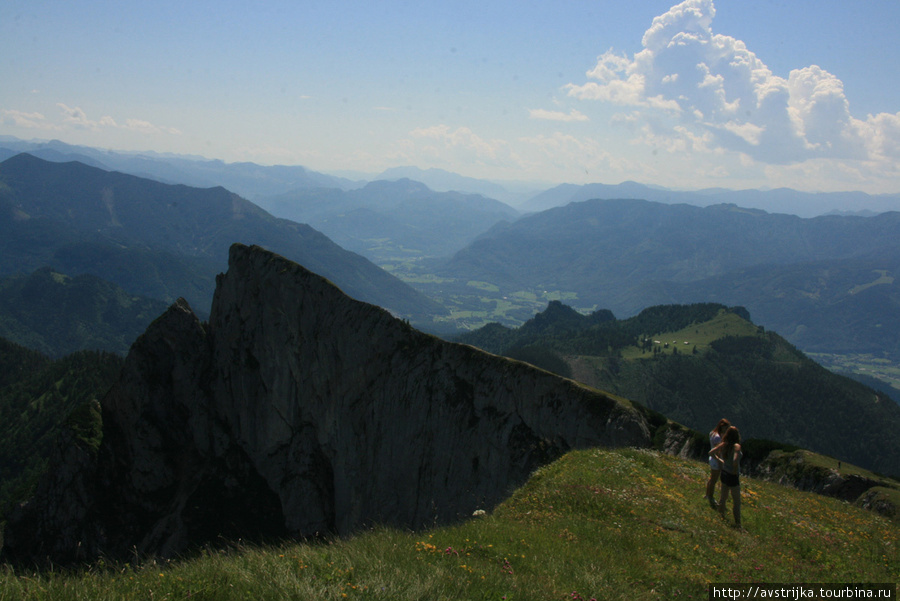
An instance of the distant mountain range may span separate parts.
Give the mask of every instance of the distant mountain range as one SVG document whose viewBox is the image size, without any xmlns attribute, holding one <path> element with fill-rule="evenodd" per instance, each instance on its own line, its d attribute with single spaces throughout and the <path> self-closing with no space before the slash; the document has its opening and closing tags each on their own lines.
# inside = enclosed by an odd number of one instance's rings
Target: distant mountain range
<svg viewBox="0 0 900 601">
<path fill-rule="evenodd" d="M 130 153 L 107 151 L 89 147 L 69 145 L 59 141 L 41 142 L 28 142 L 7 137 L 0 137 L 0 162 L 24 151 L 50 162 L 67 162 L 76 161 L 108 171 L 118 171 L 165 183 L 186 185 L 205 188 L 221 186 L 244 197 L 252 200 L 259 196 L 273 195 L 300 188 L 319 187 L 351 188 L 358 187 L 361 183 L 316 172 L 300 166 L 264 166 L 251 163 L 230 163 L 198 157 L 159 154 L 150 152 Z"/>
<path fill-rule="evenodd" d="M 169 301 L 182 295 L 204 311 L 227 244 L 246 236 L 332 278 L 353 295 L 427 321 L 446 311 L 423 295 L 427 293 L 464 316 L 471 308 L 467 294 L 482 308 L 489 303 L 506 306 L 504 295 L 521 292 L 540 298 L 543 291 L 562 291 L 571 304 L 582 309 L 608 308 L 623 318 L 653 304 L 712 301 L 748 306 L 757 322 L 776 330 L 806 351 L 898 354 L 897 243 L 897 213 L 868 218 L 833 216 L 802 219 L 785 213 L 811 214 L 832 210 L 879 211 L 896 205 L 897 195 L 811 194 L 789 190 L 677 192 L 628 182 L 618 185 L 561 185 L 536 196 L 524 206 L 533 210 L 563 204 L 520 219 L 516 210 L 485 195 L 437 191 L 410 179 L 365 183 L 318 174 L 303 168 L 270 167 L 155 154 L 133 155 L 51 143 L 25 142 L 1 138 L 0 149 L 28 146 L 56 161 L 80 157 L 88 163 L 147 173 L 168 181 L 235 182 L 237 189 L 251 190 L 273 214 L 312 224 L 315 229 L 278 220 L 227 190 L 166 186 L 165 195 L 174 194 L 167 211 L 137 216 L 140 227 L 99 227 L 90 219 L 118 219 L 106 206 L 105 184 L 86 193 L 92 217 L 74 221 L 63 211 L 20 222 L 1 243 L 0 274 L 29 273 L 47 264 L 68 275 L 92 272 L 134 294 Z M 341 245 L 381 263 L 458 253 L 449 262 L 421 261 L 408 272 L 419 294 L 365 262 L 328 241 L 317 230 L 324 231 Z M 403 168 L 382 173 L 379 177 L 417 176 L 437 186 L 501 192 L 484 182 L 437 170 Z M 58 200 L 81 202 L 78 183 L 69 191 L 61 177 L 46 179 L 47 183 L 33 186 L 19 201 L 29 202 L 55 187 Z M 208 197 L 183 213 L 173 208 L 182 194 Z M 537 307 L 513 306 L 506 315 L 521 324 Z M 316 257 L 323 252 L 350 262 L 340 269 Z M 200 218 L 205 201 L 218 209 Z M 763 204 L 776 214 L 743 207 Z M 127 182 L 125 174 L 103 176 Z M 2 199 L 11 199 L 9 190 L 0 192 Z"/>
<path fill-rule="evenodd" d="M 437 168 L 423 169 L 411 166 L 389 168 L 370 180 L 391 180 L 408 179 L 423 183 L 433 190 L 441 192 L 453 191 L 466 193 L 477 194 L 496 199 L 517 208 L 524 202 L 539 193 L 547 189 L 551 184 L 537 182 L 495 181 L 466 177 Z"/>
<path fill-rule="evenodd" d="M 351 245 L 383 241 L 389 252 L 440 253 L 474 240 L 448 260 L 427 262 L 435 281 L 445 277 L 501 306 L 505 295 L 543 290 L 566 291 L 589 316 L 556 302 L 517 331 L 495 324 L 474 335 L 500 342 L 489 350 L 531 362 L 554 355 L 587 387 L 513 361 L 416 332 L 407 320 L 428 323 L 447 309 L 308 225 L 281 219 L 225 188 L 174 185 L 74 162 L 52 162 L 21 153 L 0 162 L 0 329 L 12 339 L 56 356 L 76 347 L 129 344 L 135 324 L 169 305 L 134 346 L 123 380 L 101 404 L 93 402 L 122 363 L 115 357 L 89 352 L 54 362 L 0 341 L 0 357 L 21 356 L 11 367 L 0 360 L 0 413 L 47 432 L 66 416 L 69 446 L 58 446 L 62 468 L 41 511 L 12 529 L 13 541 L 44 554 L 43 542 L 57 536 L 59 554 L 83 534 L 116 532 L 116 551 L 128 556 L 139 539 L 148 552 L 176 551 L 165 542 L 206 541 L 226 523 L 237 537 L 266 531 L 276 536 L 350 531 L 361 523 L 394 523 L 404 527 L 434 523 L 437 498 L 442 516 L 470 515 L 474 500 L 498 499 L 536 467 L 575 444 L 637 444 L 698 453 L 705 440 L 656 412 L 705 429 L 725 411 L 746 428 L 895 473 L 897 406 L 883 394 L 826 373 L 766 327 L 809 349 L 872 353 L 898 361 L 900 345 L 900 214 L 803 218 L 725 204 L 703 207 L 628 199 L 575 202 L 517 219 L 515 210 L 485 196 L 435 191 L 408 179 L 374 182 L 355 190 L 315 186 L 283 198 L 285 211 L 301 208 Z M 622 356 L 626 338 L 656 349 L 654 338 L 634 336 L 682 329 L 681 346 L 708 322 L 671 303 L 710 301 L 749 308 L 715 309 L 728 318 L 696 354 L 685 346 L 645 361 Z M 16 506 L 46 460 L 47 440 L 12 424 L 0 462 L 25 479 L 0 498 Z M 40 460 L 24 467 L 20 448 Z M 234 268 L 222 275 L 228 248 Z M 25 445 L 37 440 L 45 448 L 38 454 Z M 60 530 L 38 517 L 52 514 Z M 40 382 L 22 375 L 40 369 Z M 34 526 L 50 525 L 46 538 Z"/>
<path fill-rule="evenodd" d="M 756 322 L 775 329 L 806 350 L 838 352 L 886 352 L 900 358 L 900 270 L 900 213 L 887 213 L 871 218 L 828 216 L 806 219 L 725 205 L 704 208 L 635 200 L 590 200 L 552 209 L 495 227 L 434 271 L 439 277 L 490 282 L 499 288 L 498 297 L 525 291 L 558 291 L 574 294 L 573 307 L 610 309 L 619 317 L 631 316 L 645 307 L 660 304 L 712 301 L 748 307 Z"/>
<path fill-rule="evenodd" d="M 454 191 L 465 194 L 478 194 L 501 201 L 523 212 L 537 212 L 574 202 L 593 199 L 628 198 L 648 200 L 669 204 L 686 204 L 704 206 L 726 203 L 773 212 L 809 217 L 832 213 L 868 215 L 900 209 L 900 193 L 874 195 L 853 191 L 822 193 L 803 192 L 784 188 L 769 190 L 734 190 L 711 188 L 692 191 L 674 190 L 627 181 L 617 184 L 594 183 L 581 185 L 564 183 L 556 186 L 530 181 L 498 181 L 472 178 L 439 169 L 421 169 L 413 166 L 395 167 L 376 175 L 357 174 L 351 178 L 328 175 L 299 166 L 265 166 L 252 163 L 227 163 L 202 157 L 142 152 L 118 152 L 68 144 L 58 141 L 26 141 L 8 136 L 0 136 L 0 161 L 24 151 L 49 161 L 66 162 L 75 160 L 100 168 L 119 171 L 167 183 L 179 183 L 199 187 L 222 186 L 252 201 L 310 188 L 332 188 L 350 190 L 362 187 L 369 181 L 408 179 L 421 182 L 436 192 Z"/>
<path fill-rule="evenodd" d="M 811 217 L 832 213 L 871 215 L 884 212 L 900 210 L 900 194 L 873 195 L 856 191 L 824 193 L 813 193 L 784 188 L 769 190 L 733 190 L 714 188 L 691 191 L 678 191 L 629 181 L 614 185 L 596 183 L 583 185 L 563 184 L 538 194 L 519 207 L 523 212 L 538 212 L 576 202 L 597 199 L 638 199 L 670 204 L 685 204 L 703 207 L 721 204 L 731 204 L 775 213 Z"/>
<path fill-rule="evenodd" d="M 455 192 L 435 192 L 422 183 L 406 179 L 393 181 L 377 180 L 355 190 L 325 189 L 302 189 L 271 198 L 259 199 L 258 204 L 276 216 L 308 224 L 325 234 L 344 248 L 361 254 L 379 263 L 401 258 L 449 256 L 465 246 L 498 222 L 515 220 L 520 213 L 506 204 L 485 196 Z"/>
<path fill-rule="evenodd" d="M 168 302 L 183 296 L 202 313 L 210 306 L 215 277 L 226 265 L 228 247 L 236 241 L 259 244 L 328 277 L 350 295 L 384 307 L 414 320 L 440 312 L 441 307 L 361 256 L 345 250 L 309 226 L 277 218 L 234 193 L 220 187 L 204 189 L 167 184 L 73 162 L 56 164 L 22 153 L 0 164 L 0 276 L 33 271 L 48 265 L 69 276 L 89 273 L 114 283 L 131 293 Z"/>
</svg>

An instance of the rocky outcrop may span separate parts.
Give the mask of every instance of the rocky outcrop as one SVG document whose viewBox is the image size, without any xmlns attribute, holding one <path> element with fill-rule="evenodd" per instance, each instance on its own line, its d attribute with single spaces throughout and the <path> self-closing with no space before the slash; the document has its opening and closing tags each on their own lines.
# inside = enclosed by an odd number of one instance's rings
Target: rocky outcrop
<svg viewBox="0 0 900 601">
<path fill-rule="evenodd" d="M 869 489 L 856 500 L 855 504 L 860 507 L 883 515 L 894 521 L 900 521 L 900 509 L 897 502 L 898 493 L 896 489 L 878 486 Z"/>
<path fill-rule="evenodd" d="M 380 308 L 350 299 L 329 282 L 298 265 L 258 247 L 236 245 L 231 248 L 228 273 L 219 276 L 209 323 L 202 324 L 183 300 L 174 304 L 133 344 L 120 381 L 103 400 L 103 441 L 96 453 L 74 456 L 52 472 L 29 503 L 10 516 L 3 554 L 16 561 L 52 560 L 64 562 L 99 556 L 172 555 L 219 537 L 251 539 L 350 532 L 374 523 L 414 528 L 449 522 L 496 504 L 540 465 L 573 448 L 600 445 L 650 445 L 651 436 L 646 419 L 628 403 L 524 364 L 422 334 Z"/>
<path fill-rule="evenodd" d="M 787 452 L 776 450 L 769 453 L 765 459 L 750 469 L 750 473 L 755 477 L 802 490 L 837 498 L 891 518 L 897 516 L 897 509 L 895 501 L 897 494 L 896 481 L 880 477 L 874 474 L 868 477 L 859 473 L 846 473 L 838 468 L 826 466 L 816 463 L 814 454 L 805 450 Z M 859 469 L 851 466 L 853 470 Z"/>
</svg>

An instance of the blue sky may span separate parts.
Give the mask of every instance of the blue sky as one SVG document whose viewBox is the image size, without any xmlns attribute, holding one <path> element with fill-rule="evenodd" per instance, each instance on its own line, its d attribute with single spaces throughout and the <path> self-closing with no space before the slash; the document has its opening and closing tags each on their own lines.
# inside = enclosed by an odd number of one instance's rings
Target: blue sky
<svg viewBox="0 0 900 601">
<path fill-rule="evenodd" d="M 161 2 L 1 0 L 0 9 L 0 134 L 27 139 L 49 139 L 118 150 L 151 150 L 265 164 L 300 164 L 319 171 L 352 170 L 374 173 L 393 166 L 436 167 L 479 178 L 578 183 L 636 181 L 679 188 L 787 186 L 807 190 L 900 191 L 900 56 L 894 39 L 900 22 L 900 1 L 853 2 L 826 0 L 690 0 L 686 2 L 528 1 L 357 2 L 344 0 L 252 3 L 227 1 Z"/>
</svg>

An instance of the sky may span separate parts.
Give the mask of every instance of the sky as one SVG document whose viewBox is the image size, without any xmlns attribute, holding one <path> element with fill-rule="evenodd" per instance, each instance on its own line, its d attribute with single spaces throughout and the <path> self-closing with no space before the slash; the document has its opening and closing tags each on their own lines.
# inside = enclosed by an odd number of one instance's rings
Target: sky
<svg viewBox="0 0 900 601">
<path fill-rule="evenodd" d="M 118 150 L 189 154 L 232 162 L 301 165 L 314 170 L 376 173 L 394 166 L 434 167 L 481 179 L 617 184 L 627 180 L 679 189 L 788 187 L 812 191 L 862 190 L 872 193 L 900 193 L 900 58 L 895 39 L 900 22 L 899 0 L 689 0 L 682 2 L 447 0 L 436 2 L 321 0 L 249 2 L 218 1 L 0 0 L 0 134 Z"/>
</svg>

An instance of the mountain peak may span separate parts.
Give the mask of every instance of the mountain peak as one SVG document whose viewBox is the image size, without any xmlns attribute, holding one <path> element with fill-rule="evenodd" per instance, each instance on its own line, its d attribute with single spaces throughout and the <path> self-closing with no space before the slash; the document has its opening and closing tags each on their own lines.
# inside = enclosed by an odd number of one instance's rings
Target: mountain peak
<svg viewBox="0 0 900 601">
<path fill-rule="evenodd" d="M 649 427 L 639 410 L 606 395 L 524 364 L 425 335 L 378 307 L 348 298 L 330 282 L 295 263 L 256 246 L 233 245 L 227 272 L 219 276 L 208 326 L 200 322 L 185 303 L 175 304 L 132 346 L 119 382 L 103 400 L 103 443 L 95 456 L 69 454 L 41 485 L 32 501 L 9 519 L 4 554 L 27 561 L 39 555 L 69 562 L 87 556 L 171 555 L 221 536 L 246 539 L 349 533 L 370 523 L 416 528 L 457 519 L 497 503 L 536 468 L 574 447 L 650 445 Z"/>
<path fill-rule="evenodd" d="M 562 303 L 560 300 L 550 300 L 544 312 L 536 315 L 534 319 L 551 323 L 555 323 L 573 321 L 581 321 L 585 317 L 571 307 Z"/>
<path fill-rule="evenodd" d="M 401 179 L 391 180 L 383 179 L 370 182 L 363 188 L 368 191 L 385 191 L 395 193 L 401 193 L 408 195 L 426 193 L 432 191 L 423 183 L 407 178 L 399 178 Z"/>
</svg>

